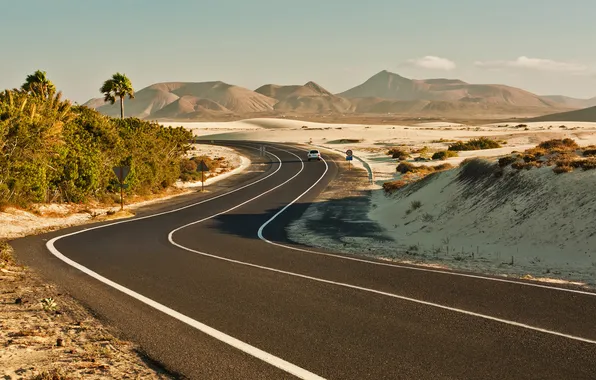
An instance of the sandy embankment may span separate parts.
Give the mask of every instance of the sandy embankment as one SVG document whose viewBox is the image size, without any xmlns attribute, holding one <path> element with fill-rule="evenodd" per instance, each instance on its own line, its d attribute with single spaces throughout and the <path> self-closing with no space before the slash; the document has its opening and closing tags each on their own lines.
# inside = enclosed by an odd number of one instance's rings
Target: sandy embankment
<svg viewBox="0 0 596 380">
<path fill-rule="evenodd" d="M 36 233 L 109 219 L 113 219 L 134 216 L 134 211 L 142 207 L 166 201 L 174 197 L 191 193 L 197 187 L 201 187 L 201 181 L 193 182 L 177 183 L 178 189 L 171 189 L 165 193 L 148 199 L 140 197 L 125 198 L 125 212 L 119 212 L 119 203 L 111 206 L 93 204 L 85 205 L 52 204 L 48 205 L 43 204 L 32 206 L 32 210 L 28 211 L 12 208 L 8 208 L 0 213 L 0 239 L 12 239 Z M 251 163 L 249 159 L 238 154 L 235 150 L 225 147 L 196 144 L 196 149 L 190 152 L 189 155 L 206 155 L 210 157 L 224 157 L 227 171 L 222 171 L 209 178 L 205 182 L 206 187 L 232 175 L 240 173 L 248 167 Z"/>
<path fill-rule="evenodd" d="M 582 146 L 596 144 L 596 123 L 563 123 L 493 124 L 474 126 L 445 123 L 430 123 L 414 125 L 357 125 L 316 123 L 288 120 L 255 119 L 250 121 L 211 123 L 205 128 L 203 123 L 184 124 L 202 139 L 238 139 L 309 144 L 341 151 L 349 149 L 369 163 L 375 174 L 375 185 L 368 186 L 371 211 L 366 222 L 377 225 L 390 240 L 358 235 L 358 229 L 351 229 L 351 235 L 339 240 L 322 236 L 311 230 L 293 231 L 293 236 L 302 243 L 342 251 L 369 254 L 392 260 L 497 274 L 543 278 L 547 281 L 574 281 L 596 286 L 596 250 L 596 242 L 590 230 L 596 223 L 591 217 L 591 202 L 596 199 L 588 189 L 593 189 L 596 172 L 575 172 L 557 176 L 548 168 L 521 173 L 516 177 L 519 182 L 486 183 L 480 189 L 456 180 L 460 169 L 438 175 L 425 186 L 405 197 L 387 197 L 380 188 L 382 183 L 399 177 L 395 170 L 397 161 L 386 155 L 387 148 L 399 146 L 413 150 L 426 146 L 432 151 L 445 150 L 450 142 L 485 136 L 506 141 L 502 148 L 489 150 L 460 152 L 460 156 L 443 161 L 424 163 L 431 165 L 447 162 L 457 167 L 466 158 L 483 157 L 491 159 L 516 151 L 524 151 L 543 141 L 558 138 L 572 138 Z M 421 207 L 407 214 L 413 201 L 421 201 Z M 533 188 L 533 192 L 523 192 L 526 186 Z M 495 192 L 499 196 L 487 197 Z"/>
</svg>

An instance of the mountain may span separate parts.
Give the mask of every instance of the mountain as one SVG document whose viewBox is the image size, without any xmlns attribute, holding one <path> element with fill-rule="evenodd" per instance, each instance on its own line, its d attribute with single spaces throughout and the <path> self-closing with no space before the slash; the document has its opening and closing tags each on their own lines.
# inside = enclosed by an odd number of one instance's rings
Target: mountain
<svg viewBox="0 0 596 380">
<path fill-rule="evenodd" d="M 581 99 L 569 97 L 558 95 L 547 95 L 541 97 L 562 106 L 572 108 L 586 108 L 596 106 L 596 97 L 588 99 Z"/>
<path fill-rule="evenodd" d="M 256 92 L 275 99 L 279 101 L 284 100 L 290 97 L 309 96 L 332 96 L 334 95 L 315 82 L 310 81 L 303 85 L 286 85 L 286 86 L 271 84 L 264 85 L 255 90 Z"/>
<path fill-rule="evenodd" d="M 394 73 L 384 70 L 375 75 L 360 85 L 336 95 L 350 99 L 357 98 L 376 98 L 409 101 L 423 100 L 432 101 L 459 101 L 491 104 L 496 105 L 507 105 L 523 107 L 556 108 L 557 104 L 532 93 L 510 86 L 491 84 L 471 84 L 455 79 L 438 79 L 416 80 L 406 78 Z"/>
<path fill-rule="evenodd" d="M 285 113 L 306 113 L 310 114 L 335 113 L 344 113 L 353 111 L 354 107 L 352 103 L 347 99 L 334 95 L 315 82 L 310 81 L 303 85 L 291 85 L 283 86 L 272 84 L 262 86 L 255 90 L 256 92 L 275 99 L 279 102 L 274 105 L 274 110 Z"/>
<path fill-rule="evenodd" d="M 218 103 L 208 99 L 187 95 L 181 97 L 157 111 L 153 113 L 149 116 L 153 119 L 192 119 L 202 117 L 215 116 L 219 114 L 232 114 L 233 112 Z"/>
<path fill-rule="evenodd" d="M 530 119 L 527 121 L 563 121 L 590 122 L 596 122 L 596 106 L 592 107 L 571 111 L 552 114 L 542 116 Z"/>
<path fill-rule="evenodd" d="M 137 92 L 134 99 L 125 99 L 124 104 L 125 116 L 131 116 L 154 119 L 156 114 L 160 117 L 177 118 L 188 118 L 188 113 L 204 111 L 243 114 L 273 111 L 273 105 L 278 101 L 245 88 L 228 84 L 220 81 L 214 82 L 167 82 L 151 85 Z M 120 107 L 118 101 L 113 105 L 105 104 L 96 108 L 99 112 L 112 116 L 120 116 Z M 90 106 L 99 104 L 95 98 L 84 104 Z"/>
<path fill-rule="evenodd" d="M 556 96 L 542 97 L 515 87 L 495 84 L 470 84 L 461 80 L 440 78 L 421 80 L 410 79 L 385 70 L 376 74 L 358 86 L 336 95 L 311 80 L 303 85 L 287 85 L 267 84 L 253 90 L 219 81 L 205 82 L 166 82 L 150 85 L 137 92 L 134 99 L 125 99 L 124 104 L 125 115 L 149 119 L 185 120 L 249 118 L 257 116 L 264 117 L 315 115 L 362 115 L 377 116 L 389 114 L 400 117 L 533 117 L 578 109 L 583 100 Z M 120 113 L 119 103 L 110 106 L 100 98 L 88 101 L 85 105 L 108 115 L 118 117 Z"/>
</svg>

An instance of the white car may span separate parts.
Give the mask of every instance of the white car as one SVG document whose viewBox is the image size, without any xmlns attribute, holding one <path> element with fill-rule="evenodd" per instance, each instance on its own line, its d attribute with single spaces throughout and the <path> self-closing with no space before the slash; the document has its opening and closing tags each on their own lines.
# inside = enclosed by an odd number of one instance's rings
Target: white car
<svg viewBox="0 0 596 380">
<path fill-rule="evenodd" d="M 317 150 L 310 150 L 307 155 L 308 162 L 314 159 L 315 159 L 320 161 L 322 158 L 320 152 Z"/>
</svg>

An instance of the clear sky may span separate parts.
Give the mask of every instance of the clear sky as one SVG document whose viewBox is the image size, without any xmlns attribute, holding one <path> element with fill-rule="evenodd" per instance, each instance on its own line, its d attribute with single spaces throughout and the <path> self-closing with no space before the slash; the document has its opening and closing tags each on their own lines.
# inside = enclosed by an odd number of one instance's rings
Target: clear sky
<svg viewBox="0 0 596 380">
<path fill-rule="evenodd" d="M 0 0 L 0 89 L 20 86 L 26 75 L 38 69 L 43 69 L 68 98 L 82 103 L 92 97 L 98 97 L 100 84 L 116 71 L 127 73 L 137 91 L 150 84 L 163 81 L 202 81 L 219 80 L 254 89 L 265 83 L 300 84 L 312 80 L 333 92 L 340 92 L 359 84 L 384 68 L 410 78 L 457 78 L 473 83 L 500 83 L 519 87 L 542 95 L 559 94 L 584 98 L 596 96 L 596 0 L 410 0 L 100 0 Z"/>
</svg>

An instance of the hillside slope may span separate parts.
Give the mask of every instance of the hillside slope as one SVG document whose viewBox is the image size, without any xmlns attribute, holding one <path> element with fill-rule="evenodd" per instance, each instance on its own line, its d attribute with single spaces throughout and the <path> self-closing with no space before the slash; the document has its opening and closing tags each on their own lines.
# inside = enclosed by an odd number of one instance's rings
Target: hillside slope
<svg viewBox="0 0 596 380">
<path fill-rule="evenodd" d="M 160 117 L 177 118 L 187 118 L 189 112 L 203 111 L 208 110 L 212 113 L 222 112 L 227 113 L 231 112 L 240 114 L 264 112 L 272 111 L 276 100 L 242 87 L 232 85 L 219 81 L 213 82 L 170 82 L 158 83 L 147 87 L 137 92 L 134 99 L 125 99 L 124 103 L 125 115 L 151 119 Z M 112 116 L 120 116 L 120 107 L 118 101 L 115 105 L 106 104 L 96 107 L 99 112 Z M 91 107 L 102 103 L 95 99 L 84 104 Z M 165 110 L 162 109 L 175 102 L 177 103 Z M 211 104 L 215 102 L 218 106 Z"/>
<path fill-rule="evenodd" d="M 569 121 L 592 122 L 596 122 L 596 106 L 578 110 L 551 114 L 530 119 L 528 121 Z"/>
<path fill-rule="evenodd" d="M 518 88 L 503 85 L 491 84 L 471 84 L 455 79 L 440 79 L 412 80 L 384 70 L 370 78 L 362 84 L 337 95 L 348 98 L 376 98 L 409 101 L 423 100 L 432 101 L 461 101 L 475 103 L 497 104 L 524 107 L 534 107 L 554 108 L 558 106 L 553 102 L 539 96 Z"/>
<path fill-rule="evenodd" d="M 588 99 L 581 99 L 575 98 L 559 95 L 547 95 L 542 97 L 559 105 L 565 107 L 581 109 L 596 106 L 596 97 Z"/>
<path fill-rule="evenodd" d="M 315 82 L 310 81 L 303 85 L 291 85 L 283 86 L 271 84 L 264 85 L 254 91 L 269 97 L 277 99 L 278 103 L 274 107 L 275 111 L 286 113 L 311 114 L 340 113 L 352 112 L 355 108 L 353 104 L 347 99 L 334 95 Z"/>
</svg>

